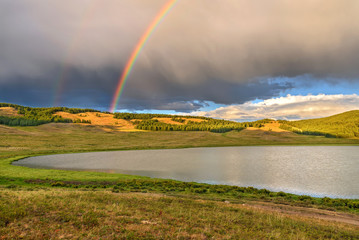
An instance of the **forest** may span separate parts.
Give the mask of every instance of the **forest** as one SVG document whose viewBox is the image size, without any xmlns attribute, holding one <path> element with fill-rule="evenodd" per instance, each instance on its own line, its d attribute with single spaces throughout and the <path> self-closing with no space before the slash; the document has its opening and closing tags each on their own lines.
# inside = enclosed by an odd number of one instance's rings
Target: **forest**
<svg viewBox="0 0 359 240">
<path fill-rule="evenodd" d="M 98 112 L 100 111 L 91 109 L 69 108 L 63 107 L 41 108 L 26 107 L 20 105 L 4 103 L 0 103 L 0 107 L 11 107 L 17 110 L 17 113 L 22 116 L 17 117 L 0 116 L 0 124 L 12 126 L 35 126 L 52 122 L 57 122 L 70 123 L 74 122 L 70 119 L 66 119 L 60 116 L 52 115 L 55 113 L 60 111 L 74 114 L 78 113 L 89 112 Z"/>
<path fill-rule="evenodd" d="M 135 121 L 133 122 L 136 126 L 137 129 L 145 130 L 158 131 L 207 131 L 219 133 L 223 133 L 235 130 L 239 131 L 247 127 L 257 127 L 259 128 L 263 126 L 263 121 L 241 123 L 237 122 L 223 120 L 211 119 L 204 121 L 199 122 L 189 121 L 185 124 L 171 124 L 160 122 L 155 119 L 147 119 L 149 120 Z M 181 123 L 185 122 L 184 118 L 175 117 L 175 121 Z"/>
<path fill-rule="evenodd" d="M 42 124 L 49 123 L 49 121 L 42 120 L 28 119 L 20 117 L 14 117 L 0 116 L 0 124 L 11 126 L 37 126 Z"/>
</svg>

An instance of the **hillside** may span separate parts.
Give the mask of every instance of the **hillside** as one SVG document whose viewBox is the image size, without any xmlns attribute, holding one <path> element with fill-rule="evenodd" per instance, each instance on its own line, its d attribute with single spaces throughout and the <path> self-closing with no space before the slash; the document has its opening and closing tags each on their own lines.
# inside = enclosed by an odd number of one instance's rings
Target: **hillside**
<svg viewBox="0 0 359 240">
<path fill-rule="evenodd" d="M 113 113 L 105 112 L 101 112 L 97 110 L 59 107 L 47 108 L 38 108 L 26 107 L 14 104 L 0 103 L 0 124 L 11 126 L 36 126 L 53 122 L 71 123 L 93 125 L 100 127 L 108 131 L 142 131 L 146 130 L 155 131 L 208 131 L 220 133 L 228 132 L 234 130 L 239 131 L 248 127 L 254 127 L 258 128 L 263 127 L 269 120 L 264 120 L 253 122 L 241 123 L 230 121 L 214 119 L 204 117 L 176 115 L 158 114 Z"/>
<path fill-rule="evenodd" d="M 295 121 L 289 121 L 265 119 L 253 122 L 235 122 L 231 121 L 214 119 L 206 117 L 159 114 L 113 113 L 105 112 L 101 112 L 97 110 L 61 107 L 47 108 L 35 108 L 5 103 L 0 103 L 0 124 L 11 126 L 36 126 L 52 122 L 59 123 L 70 123 L 96 126 L 108 132 L 118 131 L 208 131 L 218 133 L 225 133 L 233 130 L 240 131 L 244 129 L 247 131 L 262 130 L 257 133 L 264 133 L 272 131 L 284 133 L 288 131 L 300 134 L 330 137 L 349 138 L 359 138 L 359 110 L 351 111 L 323 118 Z"/>
<path fill-rule="evenodd" d="M 287 130 L 302 134 L 311 135 L 317 135 L 329 137 L 352 138 L 359 138 L 359 110 L 353 110 L 355 111 L 350 111 L 328 117 L 322 118 L 305 120 L 295 121 L 279 121 L 282 123 L 281 128 Z"/>
<path fill-rule="evenodd" d="M 228 239 L 270 239 L 319 239 L 325 236 L 329 239 L 354 239 L 358 236 L 359 212 L 359 200 L 343 199 L 317 198 L 245 187 L 182 182 L 111 173 L 28 168 L 11 165 L 13 161 L 29 156 L 79 152 L 150 149 L 167 149 L 196 147 L 274 145 L 359 145 L 359 139 L 329 138 L 321 136 L 307 136 L 280 129 L 277 121 L 267 120 L 256 122 L 264 126 L 260 128 L 253 127 L 253 123 L 241 123 L 246 129 L 221 133 L 206 131 L 159 131 L 137 130 L 138 123 L 151 121 L 158 125 L 187 127 L 192 122 L 205 125 L 214 120 L 208 118 L 123 114 L 121 118 L 114 118 L 114 114 L 91 111 L 70 109 L 38 109 L 6 106 L 0 108 L 0 114 L 4 117 L 18 119 L 41 119 L 48 123 L 35 126 L 7 126 L 0 123 L 0 239 L 46 239 L 50 238 L 63 239 L 115 239 L 119 238 L 136 239 Z M 67 122 L 55 122 L 57 118 Z M 218 119 L 218 123 L 226 123 Z"/>
</svg>

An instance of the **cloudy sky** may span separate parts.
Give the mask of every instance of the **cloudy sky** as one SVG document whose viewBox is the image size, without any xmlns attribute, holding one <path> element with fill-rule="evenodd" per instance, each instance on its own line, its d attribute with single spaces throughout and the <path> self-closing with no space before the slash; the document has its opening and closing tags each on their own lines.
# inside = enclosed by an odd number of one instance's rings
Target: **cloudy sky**
<svg viewBox="0 0 359 240">
<path fill-rule="evenodd" d="M 175 6 L 157 27 L 139 55 L 121 96 L 117 111 L 185 113 L 243 121 L 267 117 L 290 119 L 321 117 L 359 108 L 359 0 L 298 0 L 178 0 Z M 49 107 L 53 106 L 86 107 L 109 110 L 119 78 L 136 44 L 160 9 L 169 0 L 0 0 L 0 102 L 8 102 L 32 106 Z"/>
</svg>

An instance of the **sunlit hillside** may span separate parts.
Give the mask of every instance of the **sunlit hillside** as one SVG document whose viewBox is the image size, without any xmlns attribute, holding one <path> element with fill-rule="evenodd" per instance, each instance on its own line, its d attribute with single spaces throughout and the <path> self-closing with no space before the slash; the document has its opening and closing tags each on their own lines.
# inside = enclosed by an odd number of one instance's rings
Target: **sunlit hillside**
<svg viewBox="0 0 359 240">
<path fill-rule="evenodd" d="M 114 113 L 106 112 L 101 112 L 97 110 L 61 107 L 45 108 L 35 108 L 5 103 L 0 103 L 0 124 L 11 126 L 35 126 L 55 122 L 69 123 L 90 125 L 100 127 L 107 131 L 208 131 L 221 133 L 235 130 L 239 131 L 245 129 L 251 130 L 256 129 L 260 129 L 264 131 L 281 131 L 279 130 L 291 131 L 299 134 L 346 138 L 355 138 L 359 137 L 359 110 L 351 111 L 323 118 L 295 121 L 274 121 L 270 119 L 265 119 L 253 122 L 236 122 L 209 118 L 205 117 L 159 114 Z"/>
<path fill-rule="evenodd" d="M 221 133 L 236 130 L 238 131 L 248 127 L 252 127 L 259 128 L 264 126 L 264 124 L 271 121 L 267 119 L 253 122 L 240 123 L 231 121 L 221 120 L 203 117 L 175 115 L 159 114 L 111 113 L 90 109 L 68 108 L 64 107 L 42 108 L 38 108 L 26 107 L 14 104 L 0 103 L 0 124 L 11 126 L 35 126 L 53 122 L 84 124 L 100 126 L 108 130 L 129 131 L 141 131 L 145 130 L 154 131 L 208 131 Z"/>
<path fill-rule="evenodd" d="M 352 111 L 346 112 L 328 117 L 322 118 L 305 120 L 295 121 L 281 121 L 283 129 L 290 130 L 299 133 L 303 134 L 316 135 L 323 135 L 329 137 L 342 137 L 346 138 L 359 137 L 359 110 Z"/>
</svg>

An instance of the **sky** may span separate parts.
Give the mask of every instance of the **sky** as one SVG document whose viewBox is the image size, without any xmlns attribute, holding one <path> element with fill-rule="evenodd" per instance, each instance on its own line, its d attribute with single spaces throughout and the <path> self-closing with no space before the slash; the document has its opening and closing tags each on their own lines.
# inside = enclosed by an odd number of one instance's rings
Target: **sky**
<svg viewBox="0 0 359 240">
<path fill-rule="evenodd" d="M 323 117 L 355 109 L 359 107 L 359 0 L 303 0 L 299 1 L 283 0 L 179 0 L 155 29 L 139 54 L 119 99 L 116 111 L 175 113 L 205 116 L 238 121 L 249 121 L 264 118 L 289 119 L 301 119 Z M 109 110 L 122 73 L 137 43 L 152 21 L 169 0 L 0 0 L 0 101 L 36 107 L 64 106 L 93 108 L 105 111 Z"/>
</svg>

